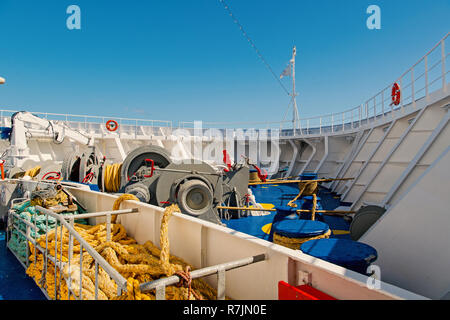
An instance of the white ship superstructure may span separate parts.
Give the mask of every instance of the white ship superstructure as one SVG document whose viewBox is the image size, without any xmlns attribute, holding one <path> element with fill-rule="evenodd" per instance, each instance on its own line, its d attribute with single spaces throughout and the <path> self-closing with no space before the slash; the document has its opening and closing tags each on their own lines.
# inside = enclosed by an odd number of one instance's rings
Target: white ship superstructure
<svg viewBox="0 0 450 320">
<path fill-rule="evenodd" d="M 0 110 L 1 127 L 12 127 L 11 139 L 0 140 L 0 149 L 5 152 L 3 159 L 11 165 L 27 170 L 39 164 L 61 165 L 67 153 L 87 151 L 92 147 L 111 163 L 121 163 L 131 151 L 141 146 L 154 145 L 168 150 L 174 161 L 187 158 L 201 158 L 202 153 L 197 150 L 212 150 L 207 161 L 216 166 L 223 165 L 221 150 L 227 149 L 237 163 L 243 154 L 274 176 L 283 177 L 297 176 L 307 172 L 316 173 L 319 178 L 355 178 L 352 180 L 332 181 L 323 186 L 340 195 L 348 210 L 357 210 L 364 206 L 375 206 L 387 210 L 358 240 L 375 247 L 379 253 L 377 263 L 387 292 L 371 291 L 361 285 L 368 279 L 332 265 L 286 249 L 272 249 L 261 239 L 244 240 L 246 235 L 222 232 L 221 227 L 180 215 L 175 218 L 174 233 L 180 228 L 192 230 L 193 239 L 185 243 L 185 239 L 174 235 L 174 250 L 200 267 L 233 260 L 238 256 L 250 256 L 268 249 L 270 265 L 263 271 L 282 269 L 284 278 L 293 277 L 300 278 L 309 271 L 316 286 L 341 298 L 355 298 L 356 291 L 364 298 L 384 298 L 397 293 L 395 286 L 411 292 L 411 297 L 404 291 L 398 292 L 400 298 L 418 298 L 413 293 L 432 299 L 450 298 L 450 281 L 447 273 L 450 268 L 450 237 L 448 231 L 450 224 L 448 189 L 450 191 L 450 130 L 448 126 L 450 99 L 448 34 L 414 65 L 387 87 L 357 107 L 338 113 L 295 121 L 256 123 L 237 123 L 180 122 L 87 116 L 33 112 L 33 117 L 22 113 L 12 126 L 11 116 L 19 111 Z M 263 289 L 274 285 L 275 280 L 267 276 L 262 283 L 256 265 L 248 272 L 242 271 L 227 279 L 227 286 L 234 297 L 246 299 L 276 299 L 273 293 Z M 124 218 L 124 224 L 136 238 L 145 237 L 146 228 L 153 229 L 151 235 L 157 243 L 154 223 L 161 212 L 147 204 L 142 204 L 142 210 L 149 213 L 135 220 L 132 216 Z M 112 195 L 97 195 L 98 204 L 89 203 L 92 210 L 103 211 L 111 207 Z M 117 130 L 109 131 L 104 124 L 111 119 L 118 122 Z M 276 157 L 276 165 L 266 159 L 260 157 L 261 153 Z M 82 199 L 84 190 L 73 190 Z M 396 83 L 400 90 L 400 97 L 393 89 Z M 259 283 L 262 288 L 258 289 L 249 283 Z M 348 286 L 348 291 L 338 287 Z M 224 138 L 217 140 L 217 133 Z M 95 201 L 87 196 L 88 201 Z"/>
</svg>

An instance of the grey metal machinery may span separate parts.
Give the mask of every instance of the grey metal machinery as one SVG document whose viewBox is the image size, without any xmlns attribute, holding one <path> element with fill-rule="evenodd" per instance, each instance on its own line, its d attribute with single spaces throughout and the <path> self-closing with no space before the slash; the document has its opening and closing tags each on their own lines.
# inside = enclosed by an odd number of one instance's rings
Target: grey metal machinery
<svg viewBox="0 0 450 320">
<path fill-rule="evenodd" d="M 182 213 L 215 223 L 221 224 L 217 207 L 223 204 L 234 206 L 243 206 L 246 200 L 246 195 L 248 191 L 249 169 L 248 163 L 235 164 L 228 170 L 214 167 L 202 161 L 195 161 L 191 159 L 187 159 L 180 164 L 172 162 L 166 150 L 156 146 L 147 146 L 137 148 L 127 156 L 123 163 L 121 174 L 121 192 L 134 194 L 142 201 L 155 205 L 163 207 L 173 203 L 177 203 Z"/>
<path fill-rule="evenodd" d="M 179 163 L 173 163 L 166 149 L 157 146 L 141 146 L 129 153 L 123 162 L 120 171 L 120 182 L 119 193 L 127 193 L 135 195 L 140 201 L 162 207 L 175 203 L 179 206 L 182 213 L 222 225 L 217 207 L 223 205 L 235 207 L 241 207 L 246 203 L 249 179 L 249 166 L 248 161 L 238 164 L 234 164 L 225 170 L 221 167 L 215 167 L 205 162 L 191 159 L 186 159 Z M 101 160 L 94 150 L 90 150 L 84 153 L 68 155 L 62 166 L 62 172 L 64 179 L 79 182 L 97 183 L 102 192 L 105 167 L 104 166 L 105 159 Z M 232 216 L 239 216 L 240 212 L 236 210 L 229 210 L 228 213 Z"/>
</svg>

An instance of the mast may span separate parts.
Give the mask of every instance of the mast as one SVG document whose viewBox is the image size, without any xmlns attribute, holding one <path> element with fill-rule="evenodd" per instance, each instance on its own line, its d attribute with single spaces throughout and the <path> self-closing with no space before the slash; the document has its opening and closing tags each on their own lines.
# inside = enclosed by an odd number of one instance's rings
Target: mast
<svg viewBox="0 0 450 320">
<path fill-rule="evenodd" d="M 297 125 L 299 121 L 299 117 L 297 105 L 296 101 L 296 97 L 297 95 L 295 91 L 295 62 L 296 52 L 296 48 L 294 45 L 293 50 L 293 55 L 291 61 L 291 70 L 293 86 L 292 92 L 291 97 L 292 95 L 293 109 L 293 121 L 292 119 L 294 132 L 295 134 L 295 129 L 297 129 Z"/>
</svg>

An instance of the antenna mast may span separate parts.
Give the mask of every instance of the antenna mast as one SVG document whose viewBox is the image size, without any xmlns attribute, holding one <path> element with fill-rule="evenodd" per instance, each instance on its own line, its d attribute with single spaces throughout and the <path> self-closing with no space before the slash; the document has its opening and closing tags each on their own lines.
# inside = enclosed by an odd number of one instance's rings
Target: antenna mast
<svg viewBox="0 0 450 320">
<path fill-rule="evenodd" d="M 293 55 L 291 61 L 291 70 L 293 86 L 292 92 L 291 97 L 292 95 L 293 109 L 293 121 L 292 119 L 293 124 L 294 134 L 297 128 L 299 120 L 298 107 L 297 109 L 296 97 L 297 95 L 295 91 L 295 62 L 296 52 L 296 48 L 294 45 L 293 50 Z"/>
</svg>

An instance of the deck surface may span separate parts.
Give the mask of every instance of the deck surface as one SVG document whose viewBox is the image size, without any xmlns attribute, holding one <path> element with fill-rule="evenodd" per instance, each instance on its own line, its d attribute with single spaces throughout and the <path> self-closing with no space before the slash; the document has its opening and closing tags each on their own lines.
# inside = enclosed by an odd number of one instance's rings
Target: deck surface
<svg viewBox="0 0 450 320">
<path fill-rule="evenodd" d="M 46 298 L 40 289 L 30 277 L 26 275 L 25 270 L 18 260 L 16 258 L 9 250 L 6 246 L 5 231 L 0 229 L 0 300 L 46 300 Z"/>
<path fill-rule="evenodd" d="M 238 219 L 222 220 L 229 228 L 266 240 L 271 241 L 273 236 L 269 225 L 276 222 L 286 217 L 273 212 L 264 216 L 256 216 L 242 217 Z M 286 206 L 288 202 L 294 198 L 298 193 L 298 186 L 295 184 L 282 184 L 278 185 L 266 185 L 251 189 L 258 203 L 276 206 L 282 205 Z M 337 238 L 350 239 L 349 232 L 350 224 L 341 217 L 336 217 L 324 215 L 321 220 L 330 226 L 332 233 L 331 238 Z M 326 210 L 333 210 L 341 205 L 340 199 L 332 193 L 324 188 L 320 188 L 318 195 L 321 207 Z M 297 203 L 300 205 L 301 201 Z"/>
<path fill-rule="evenodd" d="M 46 300 L 46 298 L 40 289 L 31 278 L 27 276 L 23 267 L 12 253 L 6 248 L 5 230 L 0 230 L 0 300 Z M 222 220 L 229 228 L 249 234 L 265 240 L 272 241 L 272 235 L 270 225 L 282 218 L 275 212 L 268 215 L 253 217 L 245 217 L 238 219 Z M 298 193 L 298 189 L 296 185 L 283 185 L 269 185 L 257 188 L 252 190 L 258 203 L 278 205 L 285 205 Z M 332 231 L 331 237 L 338 238 L 348 238 L 349 223 L 339 217 L 323 216 L 323 221 L 329 225 Z M 320 203 L 323 209 L 332 210 L 338 207 L 341 203 L 338 197 L 325 189 L 320 189 L 318 195 L 321 199 Z"/>
</svg>

